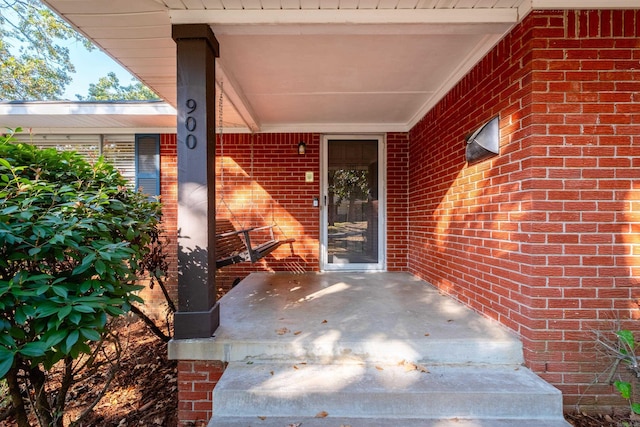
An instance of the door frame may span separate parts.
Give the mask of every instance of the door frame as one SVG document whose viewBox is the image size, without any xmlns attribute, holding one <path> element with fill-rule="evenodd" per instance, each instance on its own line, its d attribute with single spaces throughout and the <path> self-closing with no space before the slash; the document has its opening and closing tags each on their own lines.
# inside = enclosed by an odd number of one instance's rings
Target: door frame
<svg viewBox="0 0 640 427">
<path fill-rule="evenodd" d="M 386 271 L 386 211 L 387 199 L 386 182 L 387 159 L 386 152 L 386 134 L 324 134 L 321 139 L 320 184 L 321 195 L 320 206 L 320 271 Z M 330 140 L 378 140 L 378 146 L 378 230 L 378 263 L 328 264 L 328 146 Z"/>
</svg>

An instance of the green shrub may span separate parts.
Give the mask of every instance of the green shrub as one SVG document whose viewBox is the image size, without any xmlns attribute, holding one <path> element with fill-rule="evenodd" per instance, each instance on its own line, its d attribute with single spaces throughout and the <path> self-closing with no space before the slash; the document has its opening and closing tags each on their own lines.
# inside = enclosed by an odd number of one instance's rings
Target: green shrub
<svg viewBox="0 0 640 427">
<path fill-rule="evenodd" d="M 61 413 L 64 406 L 65 380 L 62 389 L 47 395 L 43 383 L 44 373 L 59 362 L 64 363 L 73 376 L 72 361 L 81 355 L 92 353 L 91 342 L 99 342 L 105 334 L 108 319 L 129 312 L 132 302 L 142 302 L 135 293 L 142 287 L 135 284 L 152 235 L 156 235 L 160 216 L 159 204 L 130 189 L 115 168 L 101 159 L 91 165 L 75 152 L 60 152 L 12 142 L 11 135 L 0 136 L 0 377 L 7 380 L 20 425 L 26 425 L 25 413 L 19 387 L 32 387 L 31 395 L 35 397 L 33 405 L 41 425 L 62 425 Z"/>
<path fill-rule="evenodd" d="M 620 330 L 615 333 L 618 339 L 618 346 L 616 348 L 615 356 L 618 361 L 622 362 L 633 375 L 637 384 L 640 377 L 640 361 L 637 350 L 638 344 L 635 339 L 633 332 L 629 330 Z M 640 416 L 640 402 L 633 401 L 633 384 L 627 381 L 617 380 L 614 385 L 622 397 L 629 401 L 631 411 Z"/>
</svg>

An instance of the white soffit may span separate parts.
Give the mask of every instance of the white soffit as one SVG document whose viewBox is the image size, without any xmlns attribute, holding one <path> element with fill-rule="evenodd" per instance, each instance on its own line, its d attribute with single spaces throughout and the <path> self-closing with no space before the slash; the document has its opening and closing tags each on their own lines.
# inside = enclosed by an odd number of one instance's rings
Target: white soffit
<svg viewBox="0 0 640 427">
<path fill-rule="evenodd" d="M 122 0 L 98 1 L 75 0 L 44 0 L 49 6 L 172 105 L 176 103 L 176 69 L 175 44 L 171 38 L 171 24 L 207 23 L 221 43 L 216 78 L 224 87 L 223 119 L 225 130 L 275 132 L 302 131 L 325 132 L 366 132 L 407 131 L 431 108 L 515 25 L 533 9 L 638 8 L 638 0 L 270 0 Z"/>
<path fill-rule="evenodd" d="M 164 102 L 54 102 L 0 102 L 0 126 L 3 132 L 6 128 L 13 129 L 20 127 L 25 131 L 35 134 L 41 134 L 118 133 L 175 133 L 176 123 L 176 111 L 174 107 Z"/>
</svg>

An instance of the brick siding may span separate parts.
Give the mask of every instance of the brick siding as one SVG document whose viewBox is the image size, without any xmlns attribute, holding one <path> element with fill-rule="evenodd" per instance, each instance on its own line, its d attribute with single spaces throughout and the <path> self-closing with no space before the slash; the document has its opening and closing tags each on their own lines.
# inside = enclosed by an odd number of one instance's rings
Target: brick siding
<svg viewBox="0 0 640 427">
<path fill-rule="evenodd" d="M 178 372 L 178 414 L 179 426 L 190 427 L 202 427 L 207 425 L 208 421 L 212 416 L 212 396 L 213 390 L 223 373 L 226 365 L 219 361 L 179 361 L 177 370 Z"/>
<path fill-rule="evenodd" d="M 563 391 L 567 410 L 605 410 L 612 406 L 625 406 L 608 384 L 595 382 L 604 375 L 608 362 L 600 356 L 594 344 L 594 331 L 610 332 L 619 326 L 637 329 L 640 267 L 638 233 L 640 198 L 637 186 L 640 170 L 640 11 L 534 11 L 517 26 L 408 133 L 387 134 L 387 261 L 389 271 L 411 271 L 482 314 L 505 324 L 523 339 L 526 364 Z M 320 134 L 313 134 L 224 135 L 224 154 L 219 143 L 217 194 L 231 209 L 218 202 L 218 216 L 231 217 L 238 225 L 277 222 L 285 236 L 297 238 L 293 248 L 284 247 L 256 265 L 245 263 L 223 268 L 217 276 L 224 291 L 235 277 L 243 277 L 252 271 L 318 271 L 320 214 L 310 203 L 319 194 Z M 494 116 L 500 116 L 500 156 L 471 166 L 465 163 L 465 137 Z M 182 420 L 208 419 L 210 412 L 201 412 L 203 396 L 188 388 L 188 373 L 209 372 L 211 363 L 217 376 L 222 362 L 181 362 L 179 381 L 184 381 L 180 406 Z M 175 155 L 175 136 L 163 137 L 162 188 L 168 234 L 175 233 Z M 300 139 L 307 143 L 307 155 L 298 157 L 295 149 Z M 304 172 L 314 171 L 315 183 L 304 183 Z"/>
<path fill-rule="evenodd" d="M 597 376 L 604 377 L 607 364 L 594 347 L 594 331 L 610 332 L 619 326 L 638 329 L 638 304 L 639 242 L 637 237 L 639 197 L 635 182 L 640 176 L 640 11 L 548 11 L 532 13 L 492 50 L 410 133 L 410 270 L 476 310 L 507 325 L 522 336 L 527 365 L 563 391 L 567 408 L 620 405 L 610 385 L 593 382 Z M 469 167 L 464 160 L 465 136 L 495 115 L 500 115 L 501 156 Z"/>
</svg>

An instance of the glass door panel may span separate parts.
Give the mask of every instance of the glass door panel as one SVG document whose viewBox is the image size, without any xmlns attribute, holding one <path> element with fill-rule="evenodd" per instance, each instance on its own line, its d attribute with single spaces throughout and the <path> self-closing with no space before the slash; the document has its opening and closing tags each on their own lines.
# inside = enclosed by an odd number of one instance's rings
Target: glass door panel
<svg viewBox="0 0 640 427">
<path fill-rule="evenodd" d="M 326 240 L 325 268 L 330 270 L 335 269 L 364 269 L 379 268 L 381 261 L 379 218 L 380 214 L 379 195 L 380 178 L 379 169 L 379 139 L 348 140 L 338 139 L 327 139 L 327 146 L 325 180 L 325 220 Z"/>
</svg>

